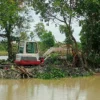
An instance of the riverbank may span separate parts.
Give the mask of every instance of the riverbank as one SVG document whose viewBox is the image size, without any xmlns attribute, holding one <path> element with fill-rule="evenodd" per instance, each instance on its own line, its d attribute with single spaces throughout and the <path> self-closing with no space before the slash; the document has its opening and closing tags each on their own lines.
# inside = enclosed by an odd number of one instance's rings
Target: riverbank
<svg viewBox="0 0 100 100">
<path fill-rule="evenodd" d="M 47 59 L 44 63 L 43 65 L 37 66 L 18 66 L 13 63 L 11 63 L 5 60 L 4 62 L 4 60 L 0 60 L 0 78 L 13 79 L 29 78 L 34 78 L 49 79 L 63 78 L 66 77 L 80 77 L 93 75 L 94 72 L 89 68 L 81 67 L 74 67 L 64 60 L 63 59 L 55 60 L 54 57 L 51 59 Z"/>
<path fill-rule="evenodd" d="M 14 79 L 29 78 L 34 78 L 49 79 L 54 79 L 68 77 L 80 77 L 93 75 L 93 72 L 91 71 L 89 71 L 84 68 L 75 68 L 71 67 L 59 66 L 51 65 L 47 65 L 43 67 L 39 66 L 33 66 L 35 67 L 31 66 L 29 69 L 28 67 L 26 68 L 22 66 L 6 65 L 4 68 L 3 65 L 0 69 L 0 78 L 10 79 Z"/>
</svg>

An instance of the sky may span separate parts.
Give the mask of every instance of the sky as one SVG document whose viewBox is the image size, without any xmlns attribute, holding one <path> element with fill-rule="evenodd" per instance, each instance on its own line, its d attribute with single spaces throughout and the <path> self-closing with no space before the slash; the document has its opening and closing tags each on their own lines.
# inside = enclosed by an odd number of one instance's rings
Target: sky
<svg viewBox="0 0 100 100">
<path fill-rule="evenodd" d="M 48 27 L 46 24 L 47 23 L 44 23 L 46 30 L 51 31 L 53 34 L 56 40 L 56 41 L 63 42 L 65 39 L 65 35 L 61 33 L 60 34 L 59 28 L 55 26 L 55 23 L 51 22 L 50 22 Z M 80 42 L 80 38 L 79 34 L 81 30 L 81 27 L 79 27 L 77 22 L 76 22 L 72 24 L 73 30 L 74 28 L 74 33 L 73 34 L 75 38 L 78 42 Z M 39 15 L 36 15 L 34 11 L 29 12 L 31 13 L 31 17 L 32 16 L 34 20 L 31 24 L 31 30 L 33 31 L 34 30 L 34 26 L 38 23 L 40 22 Z"/>
</svg>

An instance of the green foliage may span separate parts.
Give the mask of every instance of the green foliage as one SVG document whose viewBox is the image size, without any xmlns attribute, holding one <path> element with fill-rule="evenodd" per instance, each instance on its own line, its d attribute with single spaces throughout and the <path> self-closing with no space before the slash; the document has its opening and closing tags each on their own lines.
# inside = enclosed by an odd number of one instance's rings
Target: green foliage
<svg viewBox="0 0 100 100">
<path fill-rule="evenodd" d="M 17 0 L 0 0 L 0 26 L 1 30 L 0 31 L 5 34 L 5 36 L 7 39 L 7 47 L 8 55 L 8 59 L 12 59 L 12 45 L 11 47 L 12 36 L 16 34 L 13 33 L 19 33 L 19 29 L 21 31 L 23 28 L 25 32 L 27 24 L 27 23 L 29 20 L 29 19 L 27 20 L 26 16 L 22 16 L 21 11 L 24 12 L 25 9 L 22 9 L 26 7 L 20 7 L 19 5 L 20 1 L 19 0 L 15 1 Z"/>
<path fill-rule="evenodd" d="M 6 49 L 0 42 L 0 51 L 6 51 Z"/>
<path fill-rule="evenodd" d="M 9 0 L 0 0 L 0 25 L 2 32 L 3 32 L 7 35 L 5 35 L 7 38 L 7 47 L 8 55 L 8 59 L 13 58 L 11 57 L 12 53 L 11 38 L 11 34 L 12 34 L 15 27 L 16 25 L 17 27 L 18 20 L 19 18 L 18 13 L 19 9 L 18 5 L 15 1 L 13 2 Z"/>
<path fill-rule="evenodd" d="M 11 41 L 14 41 L 19 42 L 20 40 L 20 38 L 19 37 L 11 36 Z"/>
<path fill-rule="evenodd" d="M 65 55 L 67 56 L 67 61 L 71 63 L 73 62 L 73 56 L 70 54 Z"/>
<path fill-rule="evenodd" d="M 48 23 L 49 23 L 50 19 L 51 20 L 54 22 L 59 22 L 59 24 L 58 24 L 60 27 L 60 31 L 65 34 L 66 40 L 65 39 L 66 44 L 73 44 L 74 47 L 76 52 L 77 52 L 77 44 L 76 40 L 73 35 L 72 24 L 72 20 L 77 16 L 75 10 L 75 8 L 77 0 L 76 1 L 72 0 L 32 0 L 33 2 L 33 7 L 36 12 L 36 14 L 40 14 L 41 17 L 39 18 L 41 19 Z"/>
<path fill-rule="evenodd" d="M 61 59 L 60 57 L 61 57 L 59 53 L 52 53 L 49 57 L 45 62 L 45 64 L 51 64 L 58 65 L 62 65 L 65 60 Z"/>
<path fill-rule="evenodd" d="M 29 39 L 28 34 L 25 32 L 21 32 L 20 35 L 20 40 L 25 41 Z"/>
<path fill-rule="evenodd" d="M 17 43 L 13 44 L 15 43 L 12 44 L 12 49 L 13 53 L 17 53 L 18 51 L 18 44 Z"/>
<path fill-rule="evenodd" d="M 61 60 L 60 62 L 59 57 L 60 57 L 58 53 L 53 53 L 49 56 L 51 57 L 49 58 L 51 63 L 56 65 L 60 65 L 61 64 Z"/>
<path fill-rule="evenodd" d="M 66 68 L 62 68 L 62 66 L 58 67 L 56 66 L 55 68 L 55 66 L 51 64 L 51 66 L 49 63 L 49 65 L 45 67 L 45 71 L 41 73 L 37 72 L 36 74 L 36 78 L 49 79 L 56 79 L 66 77 L 78 77 L 83 76 L 81 77 L 85 76 L 89 76 L 94 74 L 93 73 L 92 71 L 88 71 L 81 67 L 79 68 L 68 67 Z"/>
<path fill-rule="evenodd" d="M 17 6 L 15 2 L 11 2 L 10 0 L 0 0 L 0 24 L 2 28 L 8 27 L 7 26 L 7 24 L 9 24 L 13 25 L 17 22 L 15 21 L 18 20 L 18 11 L 17 13 L 18 9 L 18 4 Z M 7 23 L 7 22 L 8 22 L 9 23 Z"/>
<path fill-rule="evenodd" d="M 0 43 L 0 51 L 4 52 L 2 51 L 6 52 L 5 51 L 7 52 L 7 41 L 6 40 L 2 40 Z"/>
<path fill-rule="evenodd" d="M 49 33 L 45 28 L 45 27 L 43 23 L 38 23 L 35 27 L 35 34 L 38 35 L 39 39 L 40 37 L 40 43 L 41 41 L 40 46 L 42 48 L 39 48 L 43 51 L 47 50 L 49 48 L 54 46 L 55 44 L 54 35 L 53 37 L 52 32 L 49 31 Z"/>
<path fill-rule="evenodd" d="M 51 59 L 55 61 L 57 58 L 58 60 L 59 54 L 57 53 L 52 53 L 50 57 L 51 57 Z"/>
<path fill-rule="evenodd" d="M 50 56 L 51 60 L 54 61 L 58 60 L 59 56 L 59 54 L 57 53 L 52 53 Z"/>
<path fill-rule="evenodd" d="M 56 19 L 63 22 L 64 19 L 61 20 L 60 17 L 59 16 L 63 16 L 64 16 L 65 19 L 69 17 L 69 15 L 74 16 L 75 14 L 75 12 L 71 11 L 74 9 L 70 9 L 70 6 L 69 1 L 63 0 L 48 0 L 50 1 L 42 0 L 32 0 L 33 2 L 33 7 L 36 12 L 36 14 L 40 13 L 42 17 L 42 19 L 43 17 L 46 22 L 47 22 L 51 19 L 55 20 Z M 73 5 L 74 4 L 71 4 L 71 8 Z M 58 15 L 59 15 L 58 17 L 57 15 Z"/>
<path fill-rule="evenodd" d="M 100 62 L 100 54 L 92 52 L 90 52 L 88 58 L 87 59 L 93 63 L 96 64 L 98 64 L 99 66 Z"/>
<path fill-rule="evenodd" d="M 46 79 L 53 79 L 56 78 L 54 79 L 61 78 L 65 77 L 65 73 L 63 72 L 64 71 L 59 68 L 53 67 L 54 66 L 50 66 L 48 67 L 47 67 L 44 73 L 40 73 L 36 76 L 39 78 Z"/>
<path fill-rule="evenodd" d="M 35 32 L 38 36 L 41 40 L 41 38 L 42 34 L 46 32 L 47 32 L 43 23 L 39 23 L 37 24 L 36 24 L 35 28 Z"/>
<path fill-rule="evenodd" d="M 78 47 L 78 51 L 79 49 L 81 52 L 82 48 L 82 44 L 79 42 L 77 42 Z"/>
<path fill-rule="evenodd" d="M 47 33 L 43 33 L 41 37 L 41 39 L 43 46 L 44 50 L 54 46 L 55 43 L 54 38 L 54 37 L 51 32 L 45 32 Z"/>
<path fill-rule="evenodd" d="M 100 4 L 99 0 L 86 0 L 82 1 L 78 0 L 80 1 L 77 9 L 78 14 L 79 14 L 85 18 L 81 21 L 81 23 L 82 29 L 80 34 L 81 38 L 79 39 L 81 39 L 82 49 L 85 54 L 86 52 L 87 57 L 86 57 L 89 61 L 90 62 L 93 64 L 97 63 L 96 64 L 96 66 L 99 66 L 100 62 Z"/>
<path fill-rule="evenodd" d="M 34 33 L 32 31 L 30 34 L 31 42 L 34 38 Z"/>
<path fill-rule="evenodd" d="M 72 35 L 73 34 L 73 30 L 72 30 L 73 29 L 69 30 L 69 26 L 60 25 L 59 28 L 61 33 L 64 33 L 66 37 L 65 42 L 67 44 L 72 44 L 73 42 L 71 37 L 69 33 L 70 33 L 70 30 Z"/>
</svg>

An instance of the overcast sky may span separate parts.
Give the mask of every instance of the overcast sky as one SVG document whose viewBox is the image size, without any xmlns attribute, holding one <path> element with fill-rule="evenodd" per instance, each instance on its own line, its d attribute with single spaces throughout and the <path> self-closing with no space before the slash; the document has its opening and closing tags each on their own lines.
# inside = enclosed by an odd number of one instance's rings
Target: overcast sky
<svg viewBox="0 0 100 100">
<path fill-rule="evenodd" d="M 59 28 L 57 27 L 55 27 L 55 23 L 51 22 L 50 22 L 48 27 L 44 22 L 45 26 L 45 28 L 49 31 L 51 31 L 55 37 L 56 40 L 61 42 L 65 40 L 65 35 L 60 33 L 59 30 Z M 72 26 L 74 29 L 74 33 L 73 34 L 77 41 L 80 41 L 79 37 L 80 39 L 79 34 L 81 29 L 82 28 L 77 25 L 79 24 L 75 22 L 75 24 L 74 22 Z M 32 11 L 31 10 L 31 14 L 34 20 L 31 24 L 31 30 L 34 30 L 34 26 L 38 23 L 40 22 L 39 16 L 34 13 L 36 12 Z"/>
</svg>

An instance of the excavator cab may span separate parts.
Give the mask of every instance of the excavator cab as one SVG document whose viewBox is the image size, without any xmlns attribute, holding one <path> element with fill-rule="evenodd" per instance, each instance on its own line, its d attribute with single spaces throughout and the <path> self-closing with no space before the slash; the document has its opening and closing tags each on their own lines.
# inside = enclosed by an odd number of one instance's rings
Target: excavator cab
<svg viewBox="0 0 100 100">
<path fill-rule="evenodd" d="M 16 58 L 15 63 L 18 65 L 39 65 L 45 61 L 43 59 L 39 57 L 38 47 L 37 42 L 29 41 L 22 41 L 19 43 L 18 52 L 16 55 Z"/>
</svg>

